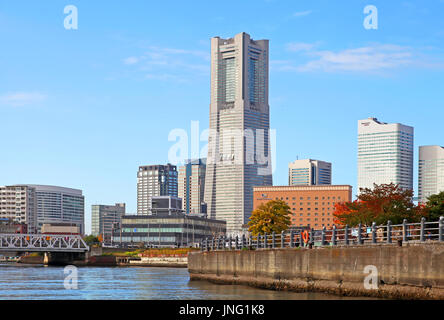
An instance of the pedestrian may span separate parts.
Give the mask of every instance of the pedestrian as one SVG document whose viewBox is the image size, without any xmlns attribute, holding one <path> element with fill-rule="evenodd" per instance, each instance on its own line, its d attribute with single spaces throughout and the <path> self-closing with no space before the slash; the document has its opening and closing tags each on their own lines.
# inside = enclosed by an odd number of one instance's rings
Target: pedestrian
<svg viewBox="0 0 444 320">
<path fill-rule="evenodd" d="M 382 229 L 381 227 L 377 229 L 377 240 L 379 240 L 383 242 L 384 240 L 384 236 L 383 227 Z"/>
</svg>

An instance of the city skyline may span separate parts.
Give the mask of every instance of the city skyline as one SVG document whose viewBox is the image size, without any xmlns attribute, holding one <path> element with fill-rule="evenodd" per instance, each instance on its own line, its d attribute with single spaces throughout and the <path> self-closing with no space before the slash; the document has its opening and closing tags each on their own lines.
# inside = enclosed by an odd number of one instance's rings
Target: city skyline
<svg viewBox="0 0 444 320">
<path fill-rule="evenodd" d="M 288 179 L 287 164 L 297 158 L 327 159 L 334 165 L 333 180 L 335 184 L 351 184 L 355 195 L 357 191 L 357 165 L 356 120 L 371 117 L 415 127 L 414 164 L 414 191 L 417 191 L 418 147 L 424 145 L 443 145 L 441 127 L 443 92 L 440 84 L 444 83 L 442 65 L 444 28 L 438 13 L 444 9 L 444 4 L 439 1 L 413 4 L 374 2 L 381 14 L 379 30 L 367 30 L 362 27 L 363 3 L 329 4 L 325 2 L 304 4 L 284 3 L 280 6 L 272 6 L 265 2 L 255 2 L 258 15 L 250 17 L 242 14 L 253 2 L 240 3 L 239 11 L 227 16 L 215 11 L 213 5 L 202 3 L 199 24 L 192 9 L 180 3 L 166 15 L 154 16 L 162 10 L 162 4 L 144 4 L 138 1 L 128 6 L 128 13 L 120 15 L 117 5 L 110 4 L 107 14 L 113 25 L 102 25 L 104 20 L 95 18 L 103 11 L 100 5 L 79 1 L 79 31 L 63 30 L 63 7 L 48 3 L 28 4 L 25 12 L 17 3 L 0 7 L 0 36 L 10 44 L 5 50 L 0 66 L 4 71 L 0 76 L 0 117 L 5 120 L 1 127 L 12 134 L 5 141 L 4 156 L 0 161 L 0 185 L 34 184 L 59 185 L 84 190 L 87 233 L 91 230 L 90 204 L 126 202 L 128 212 L 136 212 L 136 180 L 134 173 L 139 166 L 149 163 L 167 164 L 170 143 L 167 136 L 174 127 L 190 131 L 190 121 L 198 120 L 202 130 L 208 128 L 208 114 L 210 74 L 210 38 L 214 36 L 229 37 L 245 30 L 256 39 L 270 39 L 270 92 L 271 128 L 277 132 L 277 157 L 273 185 L 285 185 Z M 150 123 L 153 116 L 161 121 Z M 145 13 L 150 19 L 140 19 Z M 330 30 L 333 23 L 336 31 Z"/>
</svg>

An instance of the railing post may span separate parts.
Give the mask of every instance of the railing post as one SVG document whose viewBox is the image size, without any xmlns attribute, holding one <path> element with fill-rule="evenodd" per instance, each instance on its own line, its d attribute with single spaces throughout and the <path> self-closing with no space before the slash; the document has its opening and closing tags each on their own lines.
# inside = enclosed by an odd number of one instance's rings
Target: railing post
<svg viewBox="0 0 444 320">
<path fill-rule="evenodd" d="M 267 249 L 267 234 L 268 233 L 264 232 L 264 247 L 262 248 Z"/>
<path fill-rule="evenodd" d="M 372 224 L 372 243 L 375 244 L 377 243 L 376 234 L 376 224 L 374 221 Z"/>
<path fill-rule="evenodd" d="M 405 242 L 407 242 L 407 220 L 405 219 L 403 219 L 403 237 L 402 241 Z"/>
<path fill-rule="evenodd" d="M 238 235 L 236 235 L 235 240 L 235 249 L 238 250 L 238 245 L 239 239 Z"/>
<path fill-rule="evenodd" d="M 251 247 L 252 249 L 253 245 L 253 238 L 252 234 L 250 234 L 249 239 L 249 247 Z"/>
<path fill-rule="evenodd" d="M 212 251 L 214 251 L 215 247 L 215 242 L 214 237 L 212 237 L 211 244 Z"/>
<path fill-rule="evenodd" d="M 325 237 L 326 229 L 325 225 L 322 229 L 321 238 L 321 246 L 324 246 L 325 242 Z"/>
<path fill-rule="evenodd" d="M 345 227 L 345 238 L 344 236 L 345 241 L 345 245 L 349 245 L 349 237 L 348 232 L 349 234 L 349 228 L 347 224 Z"/>
<path fill-rule="evenodd" d="M 258 232 L 256 239 L 256 249 L 259 249 L 260 247 L 260 238 L 261 236 Z"/>
<path fill-rule="evenodd" d="M 290 248 L 293 248 L 294 246 L 294 234 L 292 229 L 290 232 Z"/>
<path fill-rule="evenodd" d="M 276 238 L 275 231 L 273 231 L 272 234 L 272 248 L 274 249 L 276 246 Z"/>
<path fill-rule="evenodd" d="M 425 240 L 425 218 L 423 217 L 421 218 L 420 233 L 420 242 L 424 242 Z"/>
<path fill-rule="evenodd" d="M 362 232 L 361 227 L 362 229 L 362 223 L 359 223 L 358 228 L 358 244 L 361 245 L 362 243 Z"/>
<path fill-rule="evenodd" d="M 442 215 L 439 220 L 439 241 L 444 241 L 444 218 Z"/>
<path fill-rule="evenodd" d="M 200 248 L 201 250 L 199 251 L 203 251 L 203 241 L 201 238 L 200 244 Z"/>
<path fill-rule="evenodd" d="M 332 235 L 332 244 L 333 246 L 337 245 L 336 236 L 336 225 L 333 226 Z"/>
<path fill-rule="evenodd" d="M 229 244 L 229 250 L 233 249 L 232 248 L 232 236 L 230 235 L 228 240 Z"/>
<path fill-rule="evenodd" d="M 314 228 L 311 228 L 310 232 L 309 243 L 309 244 L 313 244 L 314 242 Z"/>
<path fill-rule="evenodd" d="M 391 223 L 390 219 L 387 223 L 387 243 L 392 243 L 391 234 Z"/>
<path fill-rule="evenodd" d="M 205 250 L 208 251 L 209 251 L 208 237 L 206 237 L 205 240 Z"/>
<path fill-rule="evenodd" d="M 281 248 L 284 248 L 285 246 L 285 235 L 284 231 L 281 231 Z"/>
<path fill-rule="evenodd" d="M 304 246 L 303 236 L 302 238 L 303 231 L 301 229 L 299 232 L 299 246 L 302 247 Z"/>
</svg>

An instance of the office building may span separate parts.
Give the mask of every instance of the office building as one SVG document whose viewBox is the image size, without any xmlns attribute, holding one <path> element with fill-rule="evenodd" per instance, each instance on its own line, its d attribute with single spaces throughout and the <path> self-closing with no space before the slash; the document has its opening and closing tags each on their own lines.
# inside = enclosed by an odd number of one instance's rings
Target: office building
<svg viewBox="0 0 444 320">
<path fill-rule="evenodd" d="M 120 226 L 121 218 L 125 213 L 125 203 L 117 203 L 114 205 L 92 205 L 91 216 L 91 234 L 95 236 L 102 235 L 103 243 L 107 244 L 111 242 L 112 233 L 113 229 Z"/>
<path fill-rule="evenodd" d="M 126 215 L 122 217 L 122 221 L 121 228 L 114 231 L 112 244 L 124 247 L 139 246 L 142 244 L 148 247 L 182 247 L 197 246 L 203 239 L 217 236 L 224 235 L 226 231 L 226 222 L 207 218 L 197 215 L 188 215 L 183 212 L 180 198 L 169 196 L 161 196 L 159 197 L 152 197 L 151 214 L 147 215 Z"/>
<path fill-rule="evenodd" d="M 149 214 L 151 209 L 151 197 L 156 196 L 171 196 L 178 197 L 178 175 L 176 166 L 169 164 L 166 165 L 156 165 L 140 166 L 137 176 L 137 214 Z"/>
<path fill-rule="evenodd" d="M 397 123 L 390 124 L 378 121 L 375 117 L 358 121 L 358 192 L 360 188 L 369 188 L 373 189 L 373 184 L 388 184 L 392 183 L 397 184 L 404 189 L 413 190 L 413 158 L 414 128 L 409 126 Z"/>
<path fill-rule="evenodd" d="M 178 195 L 182 200 L 183 209 L 186 214 L 194 214 L 205 213 L 204 195 L 206 164 L 206 159 L 198 159 L 196 160 L 190 160 L 186 162 L 184 166 L 179 167 L 178 180 Z"/>
<path fill-rule="evenodd" d="M 334 224 L 334 218 L 333 214 L 335 210 L 335 203 L 352 201 L 352 186 L 346 185 L 320 185 L 316 186 L 280 186 L 258 187 L 254 187 L 254 208 L 256 208 L 261 204 L 273 200 L 284 200 L 291 209 L 291 228 L 302 228 L 311 227 L 319 229 L 323 227 L 332 227 Z"/>
<path fill-rule="evenodd" d="M 35 189 L 37 208 L 37 232 L 40 233 L 43 224 L 61 223 L 65 222 L 77 225 L 80 229 L 80 234 L 84 234 L 85 230 L 84 225 L 84 197 L 81 190 L 57 186 L 37 185 L 27 185 L 27 186 Z"/>
<path fill-rule="evenodd" d="M 209 217 L 227 222 L 227 232 L 233 235 L 242 231 L 242 227 L 249 219 L 253 206 L 253 186 L 272 185 L 272 179 L 269 122 L 268 87 L 269 47 L 269 40 L 253 40 L 247 33 L 240 33 L 229 39 L 222 39 L 218 37 L 211 38 L 211 93 L 209 122 L 210 126 L 205 184 L 205 200 Z"/>
<path fill-rule="evenodd" d="M 37 228 L 37 213 L 36 208 L 37 208 L 35 188 L 27 186 L 0 186 L 0 219 L 5 219 L 10 220 L 12 224 L 26 225 L 26 228 L 29 233 L 35 233 Z"/>
<path fill-rule="evenodd" d="M 289 186 L 306 185 L 332 185 L 332 167 L 331 163 L 318 160 L 306 159 L 301 160 L 297 160 L 289 164 Z"/>
<path fill-rule="evenodd" d="M 434 145 L 430 146 L 419 146 L 419 161 L 418 184 L 418 195 L 419 201 L 423 203 L 427 202 L 427 198 L 432 195 L 437 194 L 444 191 L 444 147 Z"/>
</svg>

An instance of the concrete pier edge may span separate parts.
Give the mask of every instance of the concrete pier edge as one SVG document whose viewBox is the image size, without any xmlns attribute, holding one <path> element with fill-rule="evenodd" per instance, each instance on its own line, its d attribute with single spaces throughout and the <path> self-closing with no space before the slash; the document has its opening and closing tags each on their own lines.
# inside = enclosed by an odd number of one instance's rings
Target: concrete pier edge
<svg viewBox="0 0 444 320">
<path fill-rule="evenodd" d="M 204 280 L 219 284 L 235 284 L 275 290 L 285 290 L 297 292 L 316 292 L 332 294 L 340 296 L 369 297 L 394 299 L 437 300 L 444 300 L 444 243 L 416 244 L 409 243 L 400 247 L 396 245 L 384 245 L 307 249 L 277 249 L 218 251 L 195 253 L 189 255 L 188 264 L 190 280 Z M 366 265 L 375 265 L 378 269 L 378 289 L 365 289 L 363 280 L 366 275 L 363 270 Z"/>
</svg>

